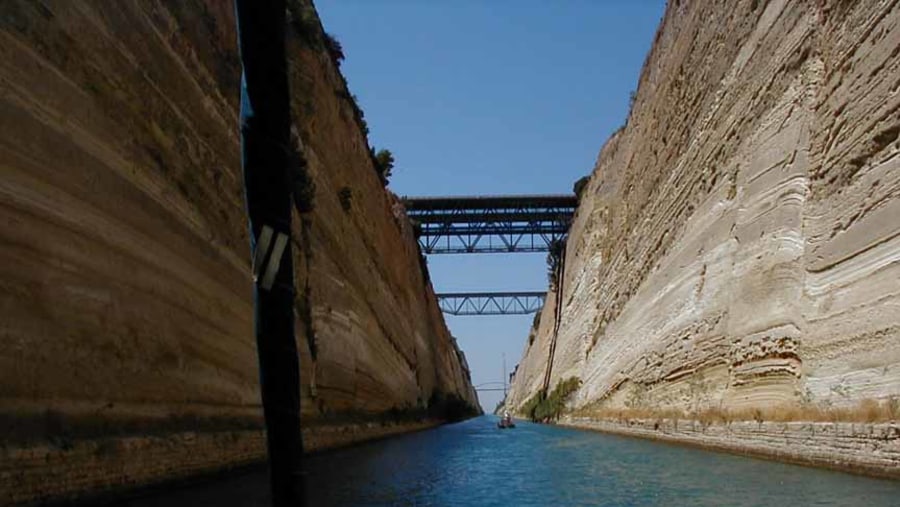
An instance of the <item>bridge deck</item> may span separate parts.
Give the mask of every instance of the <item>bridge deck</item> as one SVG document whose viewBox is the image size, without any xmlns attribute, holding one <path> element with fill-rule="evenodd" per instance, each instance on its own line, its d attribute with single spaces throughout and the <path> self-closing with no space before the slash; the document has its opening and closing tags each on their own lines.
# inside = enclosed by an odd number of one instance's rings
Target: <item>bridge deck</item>
<svg viewBox="0 0 900 507">
<path fill-rule="evenodd" d="M 565 238 L 577 204 L 577 198 L 573 195 L 520 195 L 516 196 L 437 197 L 404 198 L 404 202 L 409 217 L 417 229 L 420 245 L 425 253 L 481 253 L 504 252 L 535 252 L 548 251 L 552 242 Z"/>
<path fill-rule="evenodd" d="M 425 197 L 404 197 L 403 200 L 408 209 L 425 210 L 439 210 L 485 208 L 532 208 L 565 207 L 574 208 L 577 204 L 577 199 L 575 195 L 563 194 L 549 194 L 545 195 L 506 195 L 484 196 L 447 196 Z"/>
</svg>

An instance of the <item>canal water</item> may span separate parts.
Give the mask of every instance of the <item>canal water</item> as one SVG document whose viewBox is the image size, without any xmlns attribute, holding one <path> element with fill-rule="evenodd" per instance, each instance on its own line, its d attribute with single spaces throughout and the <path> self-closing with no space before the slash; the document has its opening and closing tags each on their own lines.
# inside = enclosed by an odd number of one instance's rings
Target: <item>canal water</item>
<svg viewBox="0 0 900 507">
<path fill-rule="evenodd" d="M 494 416 L 485 416 L 456 424 L 317 455 L 308 460 L 308 486 L 311 506 L 369 506 L 392 505 L 429 506 L 564 506 L 597 505 L 620 506 L 851 506 L 900 506 L 900 481 L 881 480 L 712 452 L 650 441 L 521 422 L 512 430 L 498 430 Z M 269 504 L 265 471 L 256 470 L 117 504 L 132 507 L 207 505 L 264 506 Z"/>
</svg>

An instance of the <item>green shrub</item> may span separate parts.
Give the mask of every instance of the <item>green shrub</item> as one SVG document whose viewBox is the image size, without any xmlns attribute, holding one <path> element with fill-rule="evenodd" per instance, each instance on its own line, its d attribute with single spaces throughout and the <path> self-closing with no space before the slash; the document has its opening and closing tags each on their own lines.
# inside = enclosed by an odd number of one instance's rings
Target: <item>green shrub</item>
<svg viewBox="0 0 900 507">
<path fill-rule="evenodd" d="M 373 154 L 373 160 L 376 170 L 384 185 L 387 185 L 391 176 L 395 161 L 394 157 L 390 151 L 386 149 L 382 149 Z"/>
<path fill-rule="evenodd" d="M 534 421 L 536 420 L 535 415 L 536 410 L 538 406 L 544 401 L 545 393 L 543 390 L 537 393 L 528 400 L 522 407 L 521 412 L 531 420 Z"/>
<path fill-rule="evenodd" d="M 577 377 L 571 377 L 560 382 L 548 396 L 545 396 L 543 391 L 536 394 L 523 406 L 523 411 L 532 421 L 539 422 L 548 422 L 558 419 L 565 407 L 565 405 L 571 396 L 581 385 L 581 380 Z"/>
</svg>

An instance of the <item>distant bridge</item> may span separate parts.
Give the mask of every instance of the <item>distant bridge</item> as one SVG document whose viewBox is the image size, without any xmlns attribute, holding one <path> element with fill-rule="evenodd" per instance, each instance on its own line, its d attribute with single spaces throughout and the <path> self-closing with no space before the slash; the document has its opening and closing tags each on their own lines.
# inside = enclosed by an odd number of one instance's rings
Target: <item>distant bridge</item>
<svg viewBox="0 0 900 507">
<path fill-rule="evenodd" d="M 521 195 L 517 196 L 446 197 L 405 197 L 404 202 L 408 215 L 417 231 L 421 248 L 425 254 L 548 252 L 552 242 L 565 238 L 577 206 L 576 195 Z"/>
<path fill-rule="evenodd" d="M 522 292 L 486 292 L 464 293 L 443 293 L 437 294 L 440 308 L 445 313 L 458 316 L 473 315 L 521 315 L 535 313 L 542 308 L 546 292 L 530 291 Z"/>
<path fill-rule="evenodd" d="M 504 398 L 508 388 L 507 384 L 503 382 L 487 382 L 474 386 L 474 389 L 479 392 L 501 391 L 504 392 Z"/>
</svg>

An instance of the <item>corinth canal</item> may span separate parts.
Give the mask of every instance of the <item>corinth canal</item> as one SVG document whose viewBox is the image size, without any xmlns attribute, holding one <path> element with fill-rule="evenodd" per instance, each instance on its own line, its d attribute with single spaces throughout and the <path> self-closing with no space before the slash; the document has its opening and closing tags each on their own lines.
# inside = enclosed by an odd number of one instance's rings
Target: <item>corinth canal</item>
<svg viewBox="0 0 900 507">
<path fill-rule="evenodd" d="M 900 506 L 900 0 L 381 1 L 365 0 L 0 0 L 0 507 L 75 506 L 572 506 Z"/>
<path fill-rule="evenodd" d="M 361 505 L 440 506 L 552 506 L 596 505 L 611 506 L 649 505 L 656 506 L 692 505 L 701 506 L 827 506 L 895 506 L 900 495 L 900 483 L 780 463 L 631 438 L 518 421 L 515 429 L 498 432 L 494 416 L 486 416 L 439 428 L 316 455 L 307 462 L 308 505 L 325 506 Z M 205 483 L 136 498 L 115 505 L 126 507 L 231 505 L 270 506 L 265 472 L 259 469 L 212 479 Z"/>
</svg>

